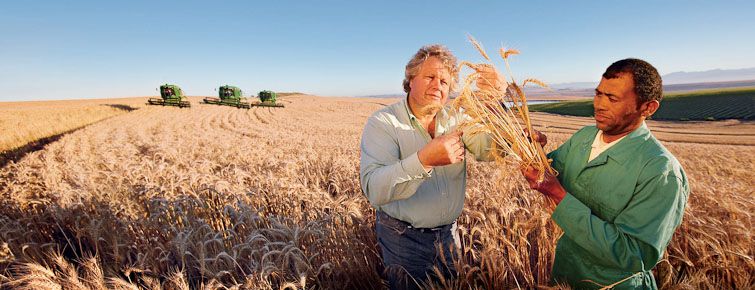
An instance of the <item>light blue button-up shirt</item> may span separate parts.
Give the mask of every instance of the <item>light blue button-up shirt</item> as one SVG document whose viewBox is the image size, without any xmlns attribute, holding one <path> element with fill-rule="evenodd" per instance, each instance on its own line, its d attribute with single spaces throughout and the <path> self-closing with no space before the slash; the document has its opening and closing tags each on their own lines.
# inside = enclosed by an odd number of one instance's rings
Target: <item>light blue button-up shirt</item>
<svg viewBox="0 0 755 290">
<path fill-rule="evenodd" d="M 367 121 L 361 140 L 360 177 L 361 186 L 371 205 L 393 217 L 407 222 L 418 228 L 430 228 L 453 223 L 462 212 L 465 197 L 466 179 L 466 159 L 459 163 L 435 167 L 429 173 L 425 171 L 418 158 L 417 152 L 430 142 L 431 138 L 408 107 L 407 98 L 375 112 Z M 469 134 L 465 133 L 462 137 L 466 150 L 474 155 L 477 160 L 492 160 L 489 152 L 492 140 L 488 134 L 484 133 Z M 465 116 L 460 114 L 451 114 L 450 107 L 445 107 L 436 114 L 436 136 L 440 136 L 453 132 Z"/>
</svg>

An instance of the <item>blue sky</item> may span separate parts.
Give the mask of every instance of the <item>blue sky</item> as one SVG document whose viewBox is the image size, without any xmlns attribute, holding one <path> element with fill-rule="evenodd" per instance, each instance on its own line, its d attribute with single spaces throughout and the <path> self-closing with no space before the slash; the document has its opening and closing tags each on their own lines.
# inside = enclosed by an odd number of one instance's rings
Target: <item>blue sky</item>
<svg viewBox="0 0 755 290">
<path fill-rule="evenodd" d="M 0 101 L 115 97 L 156 95 L 155 88 L 165 82 L 180 84 L 189 95 L 210 95 L 217 86 L 228 83 L 239 86 L 249 94 L 262 90 L 297 91 L 329 96 L 345 96 L 401 93 L 404 66 L 413 53 L 424 44 L 444 43 L 462 60 L 480 61 L 480 57 L 466 39 L 466 33 L 472 34 L 492 53 L 502 45 L 519 49 L 523 53 L 511 60 L 512 69 L 517 77 L 535 77 L 550 83 L 596 81 L 606 66 L 618 59 L 636 57 L 648 60 L 662 73 L 755 67 L 755 1 L 551 1 L 374 1 L 154 1 L 7 1 L 0 5 Z"/>
</svg>

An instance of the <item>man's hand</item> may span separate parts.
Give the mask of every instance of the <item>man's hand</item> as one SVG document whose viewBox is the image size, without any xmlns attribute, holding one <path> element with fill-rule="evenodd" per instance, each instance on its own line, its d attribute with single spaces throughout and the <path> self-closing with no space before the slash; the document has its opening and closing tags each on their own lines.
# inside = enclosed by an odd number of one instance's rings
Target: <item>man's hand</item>
<svg viewBox="0 0 755 290">
<path fill-rule="evenodd" d="M 547 136 L 544 134 L 536 130 L 532 130 L 536 133 L 534 134 L 529 134 L 529 130 L 528 129 L 524 129 L 526 135 L 532 139 L 530 140 L 537 142 L 544 148 L 547 144 Z"/>
<path fill-rule="evenodd" d="M 554 175 L 546 171 L 542 181 L 538 182 L 539 174 L 540 174 L 538 170 L 530 166 L 522 169 L 522 173 L 529 184 L 530 188 L 538 191 L 544 194 L 556 202 L 558 205 L 566 195 L 566 191 Z"/>
<path fill-rule="evenodd" d="M 482 91 L 485 91 L 493 93 L 496 95 L 502 95 L 502 91 L 506 88 L 505 83 L 500 79 L 500 75 L 492 65 L 485 64 L 477 65 L 476 71 L 479 75 L 476 81 L 477 88 Z"/>
<path fill-rule="evenodd" d="M 464 159 L 465 152 L 464 145 L 461 138 L 463 132 L 459 130 L 449 134 L 437 137 L 432 140 L 419 151 L 418 154 L 419 159 L 422 165 L 428 170 L 436 166 L 442 166 L 457 163 Z"/>
</svg>

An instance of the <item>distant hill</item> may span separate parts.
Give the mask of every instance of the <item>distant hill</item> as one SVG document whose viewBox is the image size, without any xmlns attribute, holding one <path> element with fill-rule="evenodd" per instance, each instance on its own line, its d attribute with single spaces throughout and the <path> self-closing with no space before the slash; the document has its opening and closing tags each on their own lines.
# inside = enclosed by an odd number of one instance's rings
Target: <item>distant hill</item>
<svg viewBox="0 0 755 290">
<path fill-rule="evenodd" d="M 674 72 L 662 76 L 664 85 L 703 83 L 717 83 L 721 82 L 732 83 L 742 81 L 755 81 L 755 68 L 747 68 L 743 69 L 716 69 L 704 71 L 690 72 Z M 597 86 L 597 82 L 572 82 L 568 83 L 563 83 L 551 84 L 551 87 L 555 90 L 593 89 Z"/>
<path fill-rule="evenodd" d="M 684 83 L 676 84 L 670 84 L 664 85 L 664 92 L 679 92 L 700 90 L 707 89 L 717 89 L 734 88 L 751 87 L 755 86 L 755 80 L 746 80 L 742 81 L 737 81 L 715 82 Z"/>
<path fill-rule="evenodd" d="M 747 68 L 745 69 L 717 69 L 705 71 L 691 72 L 675 72 L 668 74 L 662 76 L 664 84 L 664 92 L 680 92 L 707 89 L 716 89 L 750 87 L 755 86 L 755 68 Z M 597 87 L 597 82 L 572 82 L 568 83 L 562 83 L 550 84 L 551 90 L 544 89 L 537 87 L 529 87 L 524 89 L 528 96 L 540 99 L 570 99 L 570 97 L 589 97 L 593 96 L 595 87 Z M 363 96 L 360 97 L 388 98 L 400 98 L 406 95 L 402 93 L 400 94 L 390 94 Z"/>
<path fill-rule="evenodd" d="M 276 92 L 277 96 L 282 97 L 293 95 L 297 95 L 304 94 L 306 93 L 296 92 Z"/>
<path fill-rule="evenodd" d="M 744 69 L 725 69 L 727 70 L 718 69 L 694 72 L 674 72 L 663 76 L 664 84 L 683 84 L 709 82 L 727 82 L 732 81 L 755 80 L 755 68 L 746 68 Z"/>
<path fill-rule="evenodd" d="M 710 120 L 733 119 L 752 120 L 755 116 L 755 87 L 745 88 L 709 89 L 690 92 L 681 92 L 665 94 L 660 108 L 652 117 L 656 120 Z M 586 116 L 593 116 L 593 105 L 590 99 L 586 100 L 533 105 L 528 108 L 532 111 L 539 111 L 567 115 Z"/>
<path fill-rule="evenodd" d="M 594 88 L 598 85 L 597 84 L 596 82 L 573 82 L 569 83 L 563 83 L 549 84 L 550 87 L 555 90 L 570 89 L 579 89 L 590 88 Z"/>
<path fill-rule="evenodd" d="M 713 82 L 674 84 L 664 85 L 663 89 L 665 93 L 687 92 L 692 91 L 708 89 L 725 89 L 732 88 L 755 87 L 755 80 L 749 80 L 745 81 Z M 537 88 L 530 88 L 526 90 L 528 96 L 548 97 L 549 95 L 553 99 L 557 99 L 561 96 L 571 96 L 592 97 L 594 93 L 594 89 L 598 84 L 594 84 L 593 86 L 584 88 L 569 88 L 553 89 L 553 91 Z"/>
<path fill-rule="evenodd" d="M 359 96 L 357 97 L 364 98 L 401 98 L 406 96 L 406 94 L 404 93 L 400 94 L 396 93 L 397 94 L 390 94 L 372 95 Z"/>
</svg>

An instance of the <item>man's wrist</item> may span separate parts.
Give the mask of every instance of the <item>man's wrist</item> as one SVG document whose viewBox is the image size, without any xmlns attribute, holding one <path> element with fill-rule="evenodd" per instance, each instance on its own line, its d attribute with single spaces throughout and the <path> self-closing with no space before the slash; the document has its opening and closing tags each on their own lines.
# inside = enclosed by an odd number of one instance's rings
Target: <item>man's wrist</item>
<svg viewBox="0 0 755 290">
<path fill-rule="evenodd" d="M 427 163 L 427 162 L 424 157 L 425 157 L 423 150 L 421 150 L 417 152 L 417 156 L 419 160 L 420 164 L 423 168 L 425 172 L 429 173 L 431 171 L 433 167 L 425 164 Z"/>
<path fill-rule="evenodd" d="M 433 167 L 425 164 L 425 162 L 419 153 L 418 154 L 418 158 L 422 167 L 423 167 L 424 171 L 428 173 L 431 171 Z"/>
<path fill-rule="evenodd" d="M 563 187 L 559 186 L 560 187 L 556 188 L 551 195 L 548 196 L 552 198 L 557 205 L 563 200 L 567 193 Z"/>
</svg>

